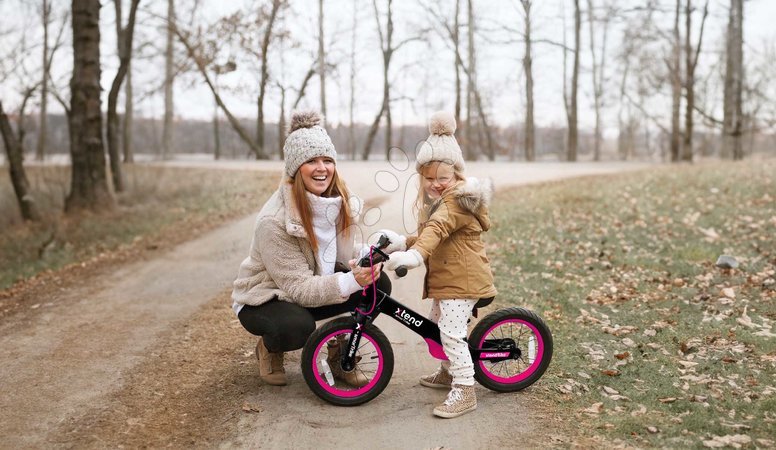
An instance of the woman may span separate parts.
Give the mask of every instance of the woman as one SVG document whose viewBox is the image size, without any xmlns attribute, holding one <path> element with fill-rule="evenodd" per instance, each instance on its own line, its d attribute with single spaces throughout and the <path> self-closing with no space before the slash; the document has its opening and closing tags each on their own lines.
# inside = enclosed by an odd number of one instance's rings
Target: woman
<svg viewBox="0 0 776 450">
<path fill-rule="evenodd" d="M 256 349 L 261 378 L 270 385 L 285 385 L 287 381 L 283 365 L 284 352 L 301 348 L 315 328 L 315 321 L 352 311 L 363 294 L 363 289 L 375 280 L 382 291 L 390 292 L 390 282 L 387 276 L 381 276 L 381 266 L 374 267 L 373 274 L 369 268 L 354 267 L 355 259 L 363 248 L 354 249 L 355 221 L 358 215 L 359 202 L 351 196 L 336 170 L 336 151 L 324 128 L 320 126 L 321 117 L 313 111 L 293 114 L 289 134 L 284 144 L 285 170 L 280 186 L 259 212 L 248 256 L 241 264 L 232 294 L 233 308 L 245 329 L 259 337 Z M 355 386 L 366 384 L 367 380 L 358 370 L 344 372 L 335 363 L 332 367 L 335 377 Z M 336 350 L 342 342 L 330 342 L 329 358 L 334 360 L 340 356 Z M 340 271 L 349 265 L 352 271 Z M 370 287 L 365 294 L 372 296 Z"/>
</svg>

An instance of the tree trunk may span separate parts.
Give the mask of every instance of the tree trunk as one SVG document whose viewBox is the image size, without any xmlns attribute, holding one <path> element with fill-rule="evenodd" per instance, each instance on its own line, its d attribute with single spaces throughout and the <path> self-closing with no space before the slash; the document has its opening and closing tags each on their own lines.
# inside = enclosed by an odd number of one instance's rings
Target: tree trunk
<svg viewBox="0 0 776 450">
<path fill-rule="evenodd" d="M 466 159 L 473 161 L 477 159 L 477 155 L 474 143 L 473 134 L 472 106 L 474 99 L 474 95 L 476 79 L 476 72 L 475 68 L 476 64 L 476 58 L 474 40 L 474 34 L 475 26 L 472 0 L 468 0 L 467 7 L 467 19 L 468 65 L 466 109 L 466 122 L 464 130 L 464 150 Z"/>
<path fill-rule="evenodd" d="M 692 55 L 693 53 L 691 41 L 691 27 L 692 9 L 691 0 L 687 0 L 685 7 L 685 66 L 686 70 L 685 79 L 685 94 L 686 98 L 685 111 L 685 128 L 681 156 L 681 161 L 692 161 L 693 157 L 692 141 L 693 135 L 694 81 L 694 68 L 692 64 Z"/>
<path fill-rule="evenodd" d="M 264 101 L 266 94 L 266 88 L 269 77 L 268 66 L 268 51 L 272 36 L 272 29 L 279 9 L 281 5 L 281 0 L 273 0 L 271 13 L 267 23 L 262 42 L 261 51 L 262 58 L 261 67 L 261 74 L 258 99 L 257 102 L 257 134 L 255 155 L 257 159 L 267 159 L 265 149 L 265 129 L 264 106 Z"/>
<path fill-rule="evenodd" d="M 693 162 L 693 135 L 695 100 L 694 84 L 695 78 L 695 71 L 701 49 L 705 23 L 708 13 L 708 0 L 705 5 L 700 28 L 698 42 L 693 52 L 691 41 L 691 18 L 693 10 L 691 0 L 687 0 L 685 11 L 686 25 L 685 47 L 686 69 L 685 89 L 686 93 L 685 128 L 682 150 L 681 161 Z"/>
<path fill-rule="evenodd" d="M 460 23 L 459 19 L 460 11 L 460 0 L 455 0 L 455 8 L 452 38 L 455 54 L 454 68 L 455 70 L 455 109 L 454 114 L 456 123 L 460 126 L 461 104 L 461 82 L 460 69 L 463 63 L 460 58 Z"/>
<path fill-rule="evenodd" d="M 349 139 L 348 143 L 350 156 L 352 160 L 356 160 L 356 144 L 354 119 L 355 101 L 356 58 L 356 33 L 358 21 L 358 0 L 353 0 L 353 8 L 351 30 L 350 66 L 350 76 L 349 80 L 350 86 L 349 109 Z"/>
<path fill-rule="evenodd" d="M 631 128 L 632 116 L 630 113 L 630 107 L 628 107 L 628 120 L 627 125 L 624 119 L 624 110 L 626 103 L 626 92 L 631 60 L 629 54 L 630 46 L 625 52 L 625 62 L 622 77 L 620 83 L 619 108 L 618 111 L 618 154 L 621 160 L 625 161 L 629 160 L 632 153 L 632 139 Z"/>
<path fill-rule="evenodd" d="M 732 157 L 736 161 L 744 158 L 742 147 L 742 103 L 743 67 L 743 0 L 731 0 L 727 32 L 726 59 L 726 69 L 724 89 L 724 101 L 723 140 L 722 157 L 727 158 Z"/>
<path fill-rule="evenodd" d="M 122 29 L 121 24 L 121 0 L 113 0 L 116 6 L 117 34 L 118 51 L 120 62 L 118 70 L 111 87 L 108 97 L 107 128 L 107 140 L 113 184 L 115 192 L 124 192 L 121 164 L 121 158 L 119 150 L 118 133 L 119 123 L 117 111 L 117 105 L 119 92 L 129 67 L 131 57 L 134 28 L 137 9 L 140 0 L 132 0 L 128 22 L 126 27 Z"/>
<path fill-rule="evenodd" d="M 70 213 L 83 209 L 99 210 L 110 209 L 114 206 L 114 201 L 108 185 L 106 169 L 105 152 L 102 135 L 102 115 L 100 93 L 100 36 L 99 21 L 100 5 L 99 0 L 72 0 L 73 70 L 71 81 L 70 148 L 72 165 L 71 190 L 66 200 L 65 211 Z"/>
<path fill-rule="evenodd" d="M 123 163 L 134 163 L 134 158 L 132 143 L 133 121 L 133 113 L 134 109 L 133 98 L 132 71 L 132 65 L 130 60 L 127 67 L 127 71 L 125 83 L 125 111 L 122 129 Z"/>
<path fill-rule="evenodd" d="M 50 70 L 49 65 L 49 29 L 51 10 L 51 5 L 48 0 L 43 0 L 42 5 L 43 39 L 43 62 L 42 71 L 43 71 L 41 83 L 41 99 L 39 119 L 39 128 L 35 159 L 38 161 L 43 161 L 46 153 L 47 137 L 47 108 L 48 92 L 49 74 Z"/>
<path fill-rule="evenodd" d="M 323 119 L 323 123 L 321 124 L 325 129 L 326 123 L 326 116 L 327 112 L 326 103 L 326 93 L 325 70 L 324 23 L 323 0 L 319 0 L 319 12 L 318 23 L 319 27 L 318 52 L 318 59 L 320 83 L 321 108 L 321 112 Z"/>
<path fill-rule="evenodd" d="M 526 101 L 525 112 L 524 135 L 524 149 L 526 161 L 535 161 L 536 157 L 535 150 L 534 98 L 534 85 L 532 67 L 531 15 L 532 0 L 521 0 L 522 5 L 524 10 L 525 46 L 523 61 L 523 66 L 525 74 L 525 89 Z"/>
<path fill-rule="evenodd" d="M 23 154 L 21 146 L 15 137 L 7 115 L 3 109 L 1 101 L 0 104 L 0 130 L 6 151 L 12 184 L 22 216 L 24 220 L 38 221 L 41 217 L 30 191 L 29 183 L 23 165 Z"/>
<path fill-rule="evenodd" d="M 388 77 L 391 58 L 394 50 L 392 47 L 393 24 L 392 19 L 392 0 L 387 0 L 387 17 L 386 32 L 383 36 L 380 20 L 379 11 L 377 7 L 376 0 L 373 0 L 373 4 L 380 42 L 383 59 L 383 68 L 384 82 L 383 99 L 380 110 L 376 116 L 369 130 L 362 155 L 363 160 L 368 160 L 372 145 L 379 129 L 379 123 L 384 114 L 390 119 L 390 86 Z M 386 134 L 386 157 L 388 157 L 391 141 L 391 125 L 389 122 Z"/>
<path fill-rule="evenodd" d="M 579 4 L 579 0 L 574 0 L 575 8 L 575 36 L 574 59 L 572 72 L 571 95 L 568 117 L 567 160 L 572 162 L 577 160 L 578 146 L 578 131 L 577 106 L 580 52 L 581 13 Z"/>
<path fill-rule="evenodd" d="M 366 141 L 362 155 L 362 159 L 365 161 L 368 161 L 371 148 L 379 128 L 380 121 L 387 107 L 388 101 L 388 91 L 386 90 L 384 84 L 384 89 L 383 100 L 380 111 L 377 114 L 371 126 L 367 135 Z"/>
<path fill-rule="evenodd" d="M 162 159 L 167 159 L 173 153 L 173 134 L 174 94 L 173 88 L 174 82 L 174 31 L 176 18 L 174 4 L 174 0 L 168 0 L 166 45 L 165 50 L 165 71 L 164 94 L 164 104 L 165 106 L 164 113 L 162 139 Z"/>
<path fill-rule="evenodd" d="M 286 114 L 285 110 L 286 96 L 286 88 L 282 87 L 281 88 L 280 116 L 278 123 L 278 154 L 280 155 L 280 159 L 284 161 L 284 136 L 286 132 Z"/>
<path fill-rule="evenodd" d="M 682 139 L 680 127 L 681 91 L 682 91 L 681 60 L 682 47 L 680 29 L 681 0 L 676 0 L 673 34 L 672 63 L 670 66 L 672 93 L 672 106 L 671 125 L 670 148 L 670 157 L 672 162 L 677 162 L 680 158 L 680 151 Z"/>
<path fill-rule="evenodd" d="M 215 102 L 213 116 L 214 138 L 214 159 L 219 160 L 221 156 L 220 129 L 219 118 L 218 110 L 219 112 L 219 106 Z"/>
<path fill-rule="evenodd" d="M 595 28 L 596 21 L 594 13 L 594 7 L 593 0 L 587 0 L 588 8 L 588 19 L 590 39 L 590 46 L 592 61 L 592 69 L 594 108 L 595 115 L 593 161 L 601 161 L 602 136 L 601 113 L 603 93 L 603 89 L 604 71 L 606 59 L 606 48 L 609 20 L 608 16 L 604 17 L 603 22 L 603 32 L 600 59 L 596 53 L 595 40 Z"/>
</svg>

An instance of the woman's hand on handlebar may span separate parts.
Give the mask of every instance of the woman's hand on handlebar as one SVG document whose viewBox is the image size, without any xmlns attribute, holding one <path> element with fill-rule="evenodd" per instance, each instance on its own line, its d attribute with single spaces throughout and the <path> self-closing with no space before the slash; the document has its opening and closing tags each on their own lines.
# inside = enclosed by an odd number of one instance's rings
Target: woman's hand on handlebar
<svg viewBox="0 0 776 450">
<path fill-rule="evenodd" d="M 382 264 L 377 264 L 372 267 L 372 273 L 370 273 L 370 267 L 359 267 L 357 264 L 357 260 L 352 260 L 348 262 L 350 266 L 357 283 L 361 286 L 366 286 L 379 279 L 382 269 Z"/>
</svg>

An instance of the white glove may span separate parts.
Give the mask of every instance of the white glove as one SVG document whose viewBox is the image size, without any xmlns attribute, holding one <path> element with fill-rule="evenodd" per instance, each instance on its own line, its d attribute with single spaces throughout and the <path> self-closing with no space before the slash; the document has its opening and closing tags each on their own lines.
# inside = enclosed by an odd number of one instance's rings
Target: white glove
<svg viewBox="0 0 776 450">
<path fill-rule="evenodd" d="M 423 264 L 423 258 L 417 250 L 413 249 L 407 251 L 398 251 L 390 255 L 390 259 L 385 264 L 385 269 L 395 271 L 398 267 L 403 266 L 408 269 L 412 269 L 418 267 Z"/>
<path fill-rule="evenodd" d="M 399 234 L 391 230 L 387 229 L 381 229 L 377 233 L 387 236 L 390 241 L 390 243 L 383 251 L 388 254 L 398 251 L 406 251 L 406 237 Z"/>
</svg>

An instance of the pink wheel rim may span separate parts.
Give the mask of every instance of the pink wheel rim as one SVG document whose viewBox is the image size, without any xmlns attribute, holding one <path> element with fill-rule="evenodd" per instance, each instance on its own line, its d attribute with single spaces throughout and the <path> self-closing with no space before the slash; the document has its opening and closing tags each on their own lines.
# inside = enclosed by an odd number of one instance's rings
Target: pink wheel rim
<svg viewBox="0 0 776 450">
<path fill-rule="evenodd" d="M 482 348 L 486 340 L 495 329 L 505 324 L 511 324 L 518 323 L 530 329 L 536 339 L 537 351 L 535 360 L 523 371 L 515 375 L 507 377 L 500 376 L 494 373 L 485 365 L 485 361 L 478 361 L 479 365 L 483 372 L 491 379 L 498 382 L 507 384 L 519 382 L 524 380 L 530 376 L 537 370 L 540 365 L 544 355 L 544 344 L 543 339 L 537 328 L 533 324 L 521 319 L 505 319 L 489 328 L 479 343 L 479 348 Z"/>
<path fill-rule="evenodd" d="M 383 371 L 383 356 L 374 338 L 366 333 L 362 334 L 361 339 L 367 339 L 375 349 L 377 356 L 377 368 L 371 380 L 364 386 L 360 388 L 352 390 L 344 390 L 340 389 L 335 386 L 330 386 L 320 372 L 317 365 L 319 356 L 323 347 L 332 339 L 341 334 L 349 334 L 351 331 L 347 329 L 341 329 L 330 334 L 320 341 L 313 354 L 312 369 L 316 382 L 326 391 L 333 396 L 350 398 L 359 396 L 368 392 L 376 385 Z"/>
</svg>

